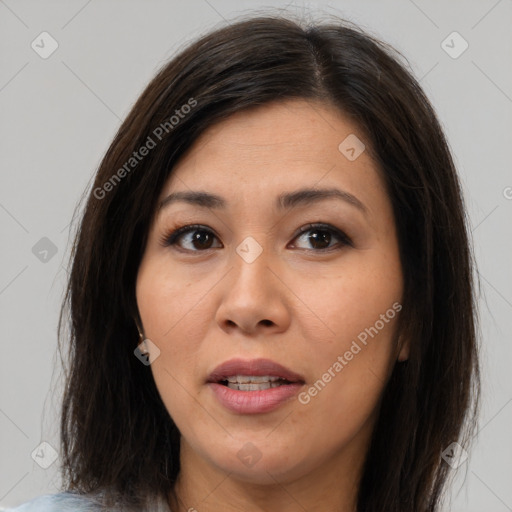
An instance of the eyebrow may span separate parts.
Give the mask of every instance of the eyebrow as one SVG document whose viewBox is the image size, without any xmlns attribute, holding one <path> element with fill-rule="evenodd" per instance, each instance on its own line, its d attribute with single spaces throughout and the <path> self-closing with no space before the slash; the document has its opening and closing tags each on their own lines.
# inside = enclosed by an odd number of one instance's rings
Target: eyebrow
<svg viewBox="0 0 512 512">
<path fill-rule="evenodd" d="M 336 198 L 345 202 L 355 207 L 365 214 L 369 213 L 367 207 L 355 196 L 345 191 L 336 188 L 318 189 L 305 188 L 295 191 L 281 194 L 277 197 L 276 206 L 279 210 L 282 210 L 298 206 L 305 206 L 313 204 L 326 199 Z M 220 196 L 202 191 L 184 191 L 180 192 L 175 192 L 170 194 L 160 202 L 159 209 L 160 210 L 176 202 L 184 202 L 192 205 L 206 208 L 219 209 L 225 208 L 227 204 L 226 200 Z"/>
</svg>

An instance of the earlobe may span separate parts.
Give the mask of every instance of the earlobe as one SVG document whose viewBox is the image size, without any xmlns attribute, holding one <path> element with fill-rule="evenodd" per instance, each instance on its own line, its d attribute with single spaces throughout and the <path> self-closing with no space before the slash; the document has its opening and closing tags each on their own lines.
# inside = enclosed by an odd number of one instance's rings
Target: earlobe
<svg viewBox="0 0 512 512">
<path fill-rule="evenodd" d="M 134 322 L 138 331 L 139 337 L 141 342 L 142 340 L 143 342 L 144 338 L 143 329 L 142 328 L 139 321 L 135 318 L 134 317 Z"/>
<path fill-rule="evenodd" d="M 401 337 L 399 337 L 398 340 L 398 345 L 399 351 L 397 361 L 399 362 L 403 362 L 408 360 L 409 358 L 410 350 L 410 346 L 409 339 L 405 340 Z"/>
<path fill-rule="evenodd" d="M 409 341 L 405 341 L 400 348 L 400 350 L 398 354 L 398 362 L 401 363 L 408 360 L 409 358 Z"/>
<path fill-rule="evenodd" d="M 143 333 L 143 330 L 138 320 L 134 319 L 135 324 L 137 328 L 139 336 L 138 348 L 142 356 L 143 355 L 149 355 L 149 349 L 148 349 L 145 337 Z"/>
<path fill-rule="evenodd" d="M 131 313 L 131 316 L 134 323 L 137 329 L 139 336 L 141 338 L 141 342 L 144 338 L 144 331 L 140 314 L 138 307 L 138 305 L 136 305 Z"/>
</svg>

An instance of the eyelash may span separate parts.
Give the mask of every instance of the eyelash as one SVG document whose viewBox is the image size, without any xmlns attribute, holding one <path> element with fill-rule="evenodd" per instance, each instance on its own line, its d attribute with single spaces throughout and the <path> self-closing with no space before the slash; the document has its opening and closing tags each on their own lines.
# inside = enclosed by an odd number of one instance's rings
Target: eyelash
<svg viewBox="0 0 512 512">
<path fill-rule="evenodd" d="M 304 226 L 299 229 L 299 232 L 294 235 L 294 240 L 308 231 L 318 231 L 327 232 L 336 237 L 339 241 L 338 245 L 342 246 L 336 250 L 339 250 L 345 246 L 353 247 L 353 241 L 344 232 L 331 225 L 323 223 L 312 223 Z M 176 229 L 170 233 L 164 235 L 161 239 L 161 244 L 165 247 L 177 245 L 177 243 L 182 236 L 188 233 L 198 231 L 204 231 L 217 238 L 214 232 L 205 226 L 197 224 L 189 224 Z M 325 253 L 336 249 L 336 245 L 321 249 L 310 249 L 315 252 Z M 180 248 L 181 250 L 189 252 L 205 252 L 213 249 L 217 249 L 217 247 L 211 247 L 211 248 L 195 250 Z"/>
</svg>

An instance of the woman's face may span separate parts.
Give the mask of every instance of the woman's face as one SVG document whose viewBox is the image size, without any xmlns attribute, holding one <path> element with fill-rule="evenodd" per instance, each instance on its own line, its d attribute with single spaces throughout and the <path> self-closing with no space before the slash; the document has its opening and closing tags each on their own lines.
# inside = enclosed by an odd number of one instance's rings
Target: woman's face
<svg viewBox="0 0 512 512">
<path fill-rule="evenodd" d="M 182 457 L 204 468 L 256 483 L 291 481 L 321 471 L 359 468 L 368 443 L 383 389 L 397 357 L 406 358 L 407 346 L 397 351 L 396 328 L 401 302 L 403 284 L 394 219 L 382 177 L 364 147 L 364 139 L 357 127 L 328 105 L 292 99 L 239 113 L 209 129 L 177 164 L 162 191 L 137 278 L 137 300 L 147 344 L 154 359 L 150 367 L 163 402 L 182 435 Z M 176 237 L 175 229 L 193 225 Z"/>
</svg>

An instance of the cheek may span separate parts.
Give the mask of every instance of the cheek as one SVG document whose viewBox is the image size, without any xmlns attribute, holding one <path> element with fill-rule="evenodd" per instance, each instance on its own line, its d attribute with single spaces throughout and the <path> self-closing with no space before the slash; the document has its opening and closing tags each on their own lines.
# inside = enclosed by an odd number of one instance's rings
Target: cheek
<svg viewBox="0 0 512 512">
<path fill-rule="evenodd" d="M 145 334 L 160 350 L 159 356 L 153 361 L 150 368 L 157 388 L 166 408 L 175 421 L 194 413 L 194 401 L 190 399 L 195 387 L 191 382 L 199 374 L 196 368 L 200 346 L 199 340 L 203 339 L 208 326 L 203 304 L 194 293 L 194 287 L 178 272 L 171 272 L 167 263 L 149 259 L 142 262 L 138 272 L 136 290 L 137 302 Z M 177 427 L 185 428 L 184 424 Z"/>
<path fill-rule="evenodd" d="M 201 300 L 205 287 L 194 286 L 194 281 L 183 272 L 170 268 L 168 262 L 155 259 L 153 261 L 143 262 L 139 270 L 136 289 L 137 301 L 146 336 L 162 346 L 167 350 L 179 350 L 179 346 L 184 344 L 188 346 L 207 325 L 207 318 L 203 312 L 207 302 Z"/>
<path fill-rule="evenodd" d="M 141 263 L 137 279 L 136 296 L 145 336 L 151 340 L 160 350 L 159 355 L 150 366 L 156 385 L 169 412 L 173 414 L 177 411 L 187 407 L 190 397 L 201 382 L 200 378 L 202 369 L 198 367 L 204 348 L 202 341 L 206 339 L 214 317 L 211 304 L 204 292 L 212 286 L 203 280 L 193 279 L 185 272 L 170 268 L 167 260 L 160 261 L 156 258 L 149 259 Z"/>
<path fill-rule="evenodd" d="M 380 321 L 380 315 L 385 315 L 395 302 L 400 302 L 402 295 L 402 276 L 398 258 L 390 254 L 390 258 L 384 258 L 376 251 L 369 251 L 363 256 L 354 252 L 343 259 L 339 267 L 330 269 L 324 273 L 316 273 L 315 278 L 311 278 L 311 272 L 296 273 L 288 278 L 293 282 L 305 306 L 303 314 L 295 316 L 305 334 L 303 338 L 316 345 L 318 349 L 332 356 L 332 351 L 338 351 L 348 347 L 351 340 L 358 336 L 361 332 L 379 322 L 379 331 L 384 330 L 384 337 L 388 337 L 387 328 L 397 314 L 395 310 L 390 311 L 384 326 Z"/>
<path fill-rule="evenodd" d="M 398 258 L 381 258 L 376 252 L 375 257 L 369 253 L 365 259 L 344 260 L 346 270 L 323 280 L 324 286 L 312 286 L 311 279 L 304 279 L 302 283 L 304 294 L 308 299 L 308 304 L 317 314 L 316 318 L 311 317 L 311 322 L 303 316 L 301 325 L 307 333 L 308 345 L 315 350 L 307 350 L 309 365 L 313 372 L 310 385 L 299 398 L 298 414 L 303 422 L 318 422 L 325 425 L 346 425 L 346 434 L 353 433 L 365 423 L 375 410 L 394 362 L 394 350 L 397 320 L 401 309 L 402 277 Z"/>
<path fill-rule="evenodd" d="M 350 327 L 340 321 L 335 327 L 338 331 L 334 342 L 321 344 L 321 340 L 316 340 L 317 350 L 308 351 L 308 358 L 310 366 L 314 371 L 308 385 L 298 398 L 293 421 L 302 428 L 316 433 L 319 445 L 315 448 L 320 452 L 324 450 L 337 450 L 346 445 L 364 429 L 371 429 L 378 409 L 378 405 L 394 362 L 393 358 L 394 332 L 396 324 L 396 318 L 392 303 L 388 303 L 384 308 L 365 313 L 352 320 Z M 390 311 L 388 324 L 379 318 L 381 312 L 385 315 L 386 311 Z"/>
</svg>

